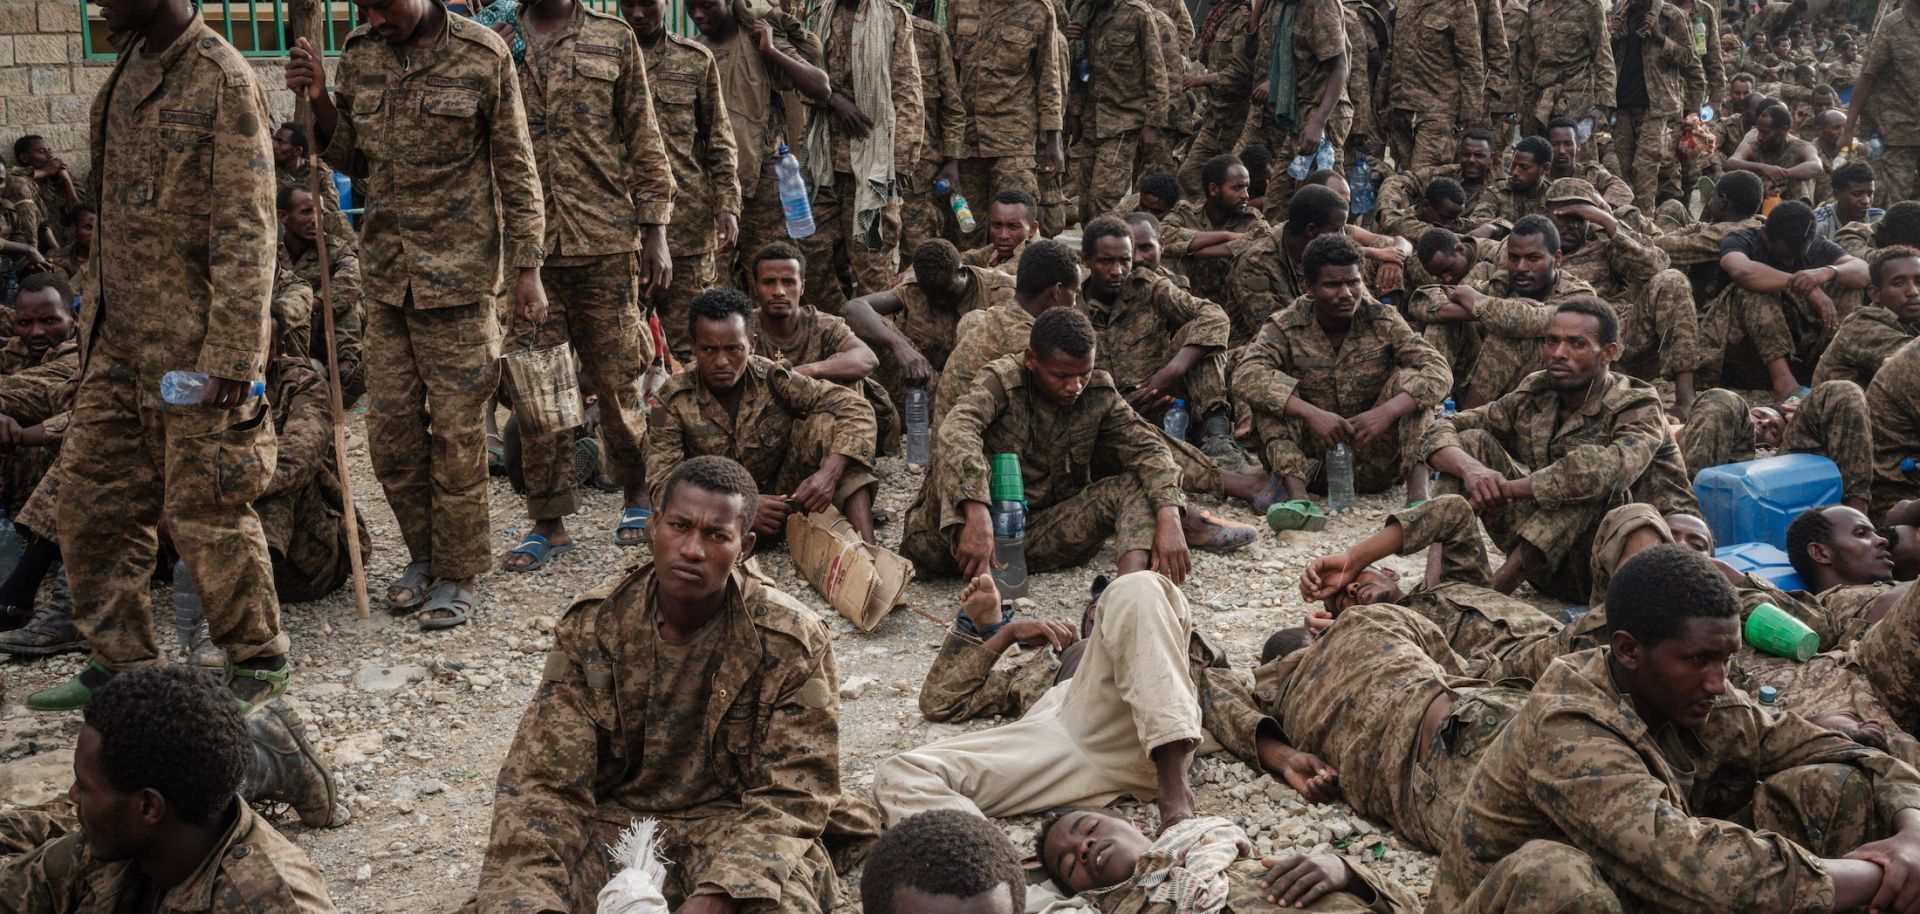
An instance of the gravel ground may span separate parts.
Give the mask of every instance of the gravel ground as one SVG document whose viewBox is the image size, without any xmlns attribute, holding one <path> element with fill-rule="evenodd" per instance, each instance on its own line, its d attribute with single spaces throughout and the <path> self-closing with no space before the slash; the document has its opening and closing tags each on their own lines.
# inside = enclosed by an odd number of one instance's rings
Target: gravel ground
<svg viewBox="0 0 1920 914">
<path fill-rule="evenodd" d="M 368 572 L 376 604 L 371 620 L 355 620 L 350 593 L 282 609 L 297 672 L 290 693 L 349 798 L 354 820 L 339 830 L 308 830 L 288 813 L 277 825 L 307 850 L 325 876 L 342 912 L 439 912 L 455 910 L 473 891 L 488 830 L 495 775 L 540 672 L 554 622 L 573 597 L 645 558 L 644 550 L 617 548 L 610 539 L 620 508 L 618 496 L 590 490 L 569 525 L 581 547 L 533 576 L 493 572 L 479 582 L 484 606 L 472 623 L 450 632 L 421 634 L 408 617 L 392 618 L 378 607 L 379 594 L 404 565 L 405 550 L 368 465 L 362 421 L 353 418 L 349 450 L 357 496 L 375 541 Z M 944 632 L 911 611 L 897 611 L 868 635 L 836 616 L 796 573 L 783 550 L 772 550 L 760 557 L 762 569 L 829 619 L 843 682 L 859 695 L 843 701 L 842 766 L 847 790 L 867 790 L 879 759 L 965 728 L 927 723 L 918 714 L 915 695 Z M 1390 493 L 1363 499 L 1321 534 L 1262 534 L 1256 545 L 1227 557 L 1195 553 L 1195 572 L 1185 588 L 1197 623 L 1226 646 L 1234 666 L 1249 669 L 1267 633 L 1299 622 L 1307 607 L 1298 597 L 1297 576 L 1311 557 L 1370 533 L 1402 496 Z M 1309 804 L 1286 786 L 1222 756 L 1201 759 L 1194 769 L 1199 811 L 1236 818 L 1264 852 L 1335 848 L 1365 856 L 1422 893 L 1432 878 L 1432 859 L 1344 807 Z M 20 704 L 26 694 L 78 672 L 80 655 L 1 667 L 7 694 L 0 715 L 0 808 L 48 800 L 66 790 L 79 715 L 33 715 Z M 1037 610 L 1076 622 L 1092 575 L 1113 570 L 1110 549 L 1084 568 L 1033 576 Z M 491 488 L 496 554 L 512 547 L 527 524 L 522 503 L 501 478 Z M 884 459 L 879 504 L 901 518 L 920 478 L 895 459 Z M 908 599 L 942 618 L 954 611 L 958 581 L 934 580 L 913 583 Z M 1036 816 L 1004 822 L 1017 847 L 1031 847 Z M 164 643 L 172 643 L 168 592 L 153 590 Z M 857 908 L 857 872 L 843 879 L 841 908 Z M 1244 505 L 1206 505 L 1230 517 L 1258 522 Z M 898 519 L 879 532 L 883 545 L 898 543 Z M 1126 806 L 1150 821 L 1152 804 Z M 1404 558 L 1401 570 L 1417 575 L 1417 562 Z"/>
</svg>

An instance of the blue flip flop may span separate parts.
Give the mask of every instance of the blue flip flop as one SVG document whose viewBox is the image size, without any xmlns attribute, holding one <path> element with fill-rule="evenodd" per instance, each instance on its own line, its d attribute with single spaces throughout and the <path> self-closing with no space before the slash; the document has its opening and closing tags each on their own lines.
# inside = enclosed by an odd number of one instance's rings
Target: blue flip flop
<svg viewBox="0 0 1920 914">
<path fill-rule="evenodd" d="M 576 547 L 571 543 L 553 546 L 545 536 L 535 533 L 529 533 L 518 546 L 508 552 L 507 555 L 522 554 L 532 556 L 533 561 L 525 566 L 516 567 L 503 563 L 502 568 L 508 572 L 523 573 L 535 572 L 543 568 L 551 557 L 571 552 Z"/>
<path fill-rule="evenodd" d="M 645 534 L 647 523 L 654 513 L 651 509 L 630 507 L 625 509 L 614 533 L 614 540 L 617 545 L 624 546 L 637 546 L 648 542 Z M 628 541 L 620 539 L 619 532 L 626 530 L 642 530 L 642 537 L 637 540 Z"/>
</svg>

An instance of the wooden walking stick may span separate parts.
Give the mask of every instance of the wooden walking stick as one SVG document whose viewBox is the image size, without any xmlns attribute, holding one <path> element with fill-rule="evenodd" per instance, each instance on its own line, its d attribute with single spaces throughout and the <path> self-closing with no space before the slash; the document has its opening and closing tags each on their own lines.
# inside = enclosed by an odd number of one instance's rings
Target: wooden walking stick
<svg viewBox="0 0 1920 914">
<path fill-rule="evenodd" d="M 370 614 L 368 593 L 359 537 L 359 528 L 348 468 L 343 393 L 338 364 L 331 296 L 330 267 L 321 180 L 322 169 L 318 152 L 311 105 L 305 105 L 302 120 L 305 127 L 310 175 L 310 191 L 316 215 L 314 241 L 319 268 L 319 312 L 322 319 L 336 470 L 342 490 L 343 519 L 347 529 L 347 548 L 356 607 L 356 618 L 366 620 Z"/>
</svg>

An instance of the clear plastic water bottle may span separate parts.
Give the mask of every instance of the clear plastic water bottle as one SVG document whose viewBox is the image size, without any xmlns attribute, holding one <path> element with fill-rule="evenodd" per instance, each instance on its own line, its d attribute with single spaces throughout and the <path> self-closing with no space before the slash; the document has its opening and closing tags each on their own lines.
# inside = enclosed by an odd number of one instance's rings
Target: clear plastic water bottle
<svg viewBox="0 0 1920 914">
<path fill-rule="evenodd" d="M 160 384 L 160 395 L 165 402 L 175 405 L 194 405 L 200 402 L 209 380 L 206 374 L 189 370 L 174 370 L 163 375 Z M 251 382 L 248 399 L 264 395 L 264 381 L 256 380 Z"/>
<path fill-rule="evenodd" d="M 190 653 L 194 645 L 196 632 L 204 617 L 203 605 L 184 560 L 177 560 L 173 570 L 174 621 L 181 646 Z"/>
<path fill-rule="evenodd" d="M 1176 440 L 1185 441 L 1190 425 L 1191 418 L 1183 399 L 1175 399 L 1171 408 L 1167 410 L 1163 417 L 1163 430 L 1170 437 Z"/>
<path fill-rule="evenodd" d="M 1024 553 L 1024 534 L 1027 512 L 1024 496 L 1024 485 L 1017 454 L 997 454 L 993 457 L 990 487 L 992 500 L 991 515 L 994 531 L 994 548 L 992 577 L 1002 599 L 1010 601 L 1028 595 L 1027 572 Z"/>
<path fill-rule="evenodd" d="M 1286 170 L 1286 174 L 1296 182 L 1303 181 L 1311 172 L 1312 160 L 1310 156 L 1304 155 L 1297 155 Z"/>
<path fill-rule="evenodd" d="M 1324 170 L 1332 168 L 1334 161 L 1334 148 L 1330 141 L 1323 138 L 1315 152 L 1312 163 L 1314 170 Z"/>
<path fill-rule="evenodd" d="M 1345 444 L 1337 444 L 1327 454 L 1326 463 L 1328 498 L 1329 507 L 1336 512 L 1343 512 L 1352 508 L 1355 502 L 1354 464 L 1352 450 Z"/>
<path fill-rule="evenodd" d="M 949 197 L 949 205 L 962 232 L 971 233 L 977 228 L 977 222 L 965 197 L 954 190 L 949 182 L 943 179 L 936 181 L 934 187 L 936 194 Z"/>
<path fill-rule="evenodd" d="M 930 397 L 925 387 L 917 386 L 906 390 L 904 409 L 906 425 L 905 445 L 906 459 L 910 465 L 924 467 L 928 465 L 930 453 Z"/>
<path fill-rule="evenodd" d="M 816 231 L 805 184 L 797 158 L 792 155 L 785 144 L 780 144 L 774 162 L 780 196 L 785 214 L 787 231 L 790 237 L 797 239 L 810 237 Z"/>
<path fill-rule="evenodd" d="M 1714 120 L 1716 116 L 1716 111 L 1712 105 L 1710 103 L 1702 105 L 1699 112 L 1702 123 L 1708 123 Z"/>
<path fill-rule="evenodd" d="M 1587 143 L 1591 138 L 1596 125 L 1593 117 L 1589 116 L 1580 119 L 1576 124 L 1576 131 L 1577 141 L 1582 144 Z"/>
<path fill-rule="evenodd" d="M 1349 169 L 1348 180 L 1351 197 L 1350 212 L 1355 215 L 1363 215 L 1371 212 L 1375 204 L 1375 188 L 1373 183 L 1371 163 L 1365 155 L 1357 155 L 1353 164 Z"/>
<path fill-rule="evenodd" d="M 1870 136 L 1867 145 L 1868 152 L 1871 157 L 1878 158 L 1884 154 L 1884 144 L 1880 134 L 1876 133 Z"/>
</svg>

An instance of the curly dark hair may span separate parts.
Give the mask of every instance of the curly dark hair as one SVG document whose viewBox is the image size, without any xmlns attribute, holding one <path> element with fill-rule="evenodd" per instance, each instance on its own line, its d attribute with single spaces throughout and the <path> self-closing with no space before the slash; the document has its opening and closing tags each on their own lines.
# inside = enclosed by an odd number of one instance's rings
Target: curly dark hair
<svg viewBox="0 0 1920 914">
<path fill-rule="evenodd" d="M 751 326 L 753 309 L 751 302 L 743 291 L 730 288 L 713 288 L 699 294 L 690 302 L 688 319 L 690 332 L 696 328 L 699 320 L 706 319 L 724 323 L 731 316 L 738 314 L 746 326 Z"/>
<path fill-rule="evenodd" d="M 911 255 L 911 265 L 917 278 L 924 281 L 936 278 L 949 281 L 960 272 L 963 265 L 959 251 L 952 242 L 940 237 L 922 243 Z"/>
<path fill-rule="evenodd" d="M 1742 606 L 1731 585 L 1708 557 L 1678 544 L 1662 544 L 1636 554 L 1618 569 L 1609 587 L 1606 613 L 1610 630 L 1628 632 L 1643 646 L 1650 647 L 1679 635 L 1691 619 L 1739 619 Z"/>
<path fill-rule="evenodd" d="M 1425 230 L 1415 244 L 1415 256 L 1424 265 L 1431 258 L 1440 253 L 1454 251 L 1460 242 L 1459 236 L 1444 228 L 1436 227 Z"/>
<path fill-rule="evenodd" d="M 1906 259 L 1920 259 L 1920 249 L 1902 245 L 1893 245 L 1874 252 L 1869 264 L 1869 285 L 1878 288 L 1885 280 L 1889 263 Z M 20 291 L 25 291 L 24 283 Z"/>
<path fill-rule="evenodd" d="M 681 463 L 667 476 L 658 508 L 663 512 L 678 488 L 683 484 L 716 494 L 741 497 L 742 503 L 739 519 L 742 529 L 751 525 L 755 515 L 753 510 L 759 495 L 757 484 L 745 467 L 730 458 L 716 455 L 705 455 L 688 459 Z"/>
<path fill-rule="evenodd" d="M 163 797 L 182 822 L 197 826 L 212 825 L 230 805 L 240 789 L 252 757 L 250 738 L 239 708 L 231 693 L 205 672 L 181 665 L 127 669 L 96 690 L 83 712 L 84 725 L 100 735 L 100 767 L 113 789 L 125 793 L 151 788 Z"/>
<path fill-rule="evenodd" d="M 1030 333 L 1028 346 L 1036 356 L 1043 358 L 1062 352 L 1074 358 L 1090 358 L 1094 352 L 1096 337 L 1090 321 L 1085 314 L 1073 308 L 1051 308 L 1037 318 Z"/>
<path fill-rule="evenodd" d="M 1153 172 L 1144 176 L 1138 187 L 1139 193 L 1153 196 L 1171 206 L 1177 204 L 1183 197 L 1178 181 L 1172 174 L 1165 172 Z"/>
<path fill-rule="evenodd" d="M 1021 255 L 1016 280 L 1016 293 L 1024 299 L 1030 299 L 1043 293 L 1056 286 L 1063 286 L 1070 289 L 1077 288 L 1080 282 L 1079 261 L 1071 249 L 1061 242 L 1049 239 L 1039 239 L 1028 244 Z"/>
<path fill-rule="evenodd" d="M 1081 242 L 1081 256 L 1085 259 L 1091 260 L 1096 249 L 1097 242 L 1104 238 L 1112 237 L 1124 239 L 1131 245 L 1131 233 L 1123 220 L 1116 216 L 1102 215 L 1089 220 L 1083 227 Z"/>
<path fill-rule="evenodd" d="M 1358 245 L 1341 233 L 1332 233 L 1316 237 L 1308 243 L 1303 252 L 1301 260 L 1301 273 L 1311 286 L 1319 281 L 1322 268 L 1326 266 L 1349 266 L 1361 263 L 1362 253 Z"/>
<path fill-rule="evenodd" d="M 749 274 L 757 280 L 759 264 L 770 261 L 783 261 L 790 260 L 798 264 L 799 269 L 803 275 L 806 269 L 806 258 L 796 246 L 783 241 L 774 241 L 762 247 L 753 257 L 750 263 Z"/>
<path fill-rule="evenodd" d="M 1435 208 L 1446 202 L 1452 202 L 1464 208 L 1468 200 L 1465 190 L 1456 180 L 1442 176 L 1431 181 L 1422 195 L 1422 201 Z"/>
<path fill-rule="evenodd" d="M 861 889 L 861 906 L 865 914 L 894 914 L 894 898 L 899 887 L 912 887 L 930 895 L 969 898 L 1006 885 L 1015 913 L 1024 910 L 1026 881 L 1019 853 L 1003 832 L 982 816 L 954 809 L 943 809 L 916 814 L 887 830 L 875 845 L 864 864 Z"/>
</svg>

